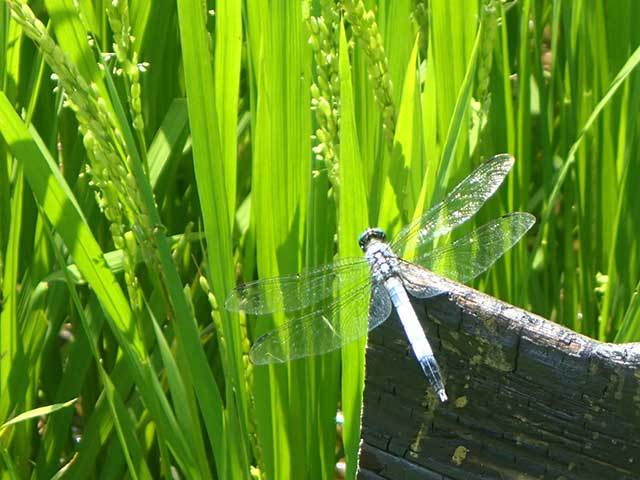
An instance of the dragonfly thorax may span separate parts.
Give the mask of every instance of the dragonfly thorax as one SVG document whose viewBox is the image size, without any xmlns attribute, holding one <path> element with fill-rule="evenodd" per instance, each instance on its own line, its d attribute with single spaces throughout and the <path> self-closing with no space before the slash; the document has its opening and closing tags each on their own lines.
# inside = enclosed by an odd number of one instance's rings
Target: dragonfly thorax
<svg viewBox="0 0 640 480">
<path fill-rule="evenodd" d="M 398 267 L 398 258 L 386 242 L 373 239 L 367 244 L 365 252 L 365 257 L 371 268 L 371 273 L 375 282 L 383 282 L 393 276 L 397 275 Z"/>
</svg>

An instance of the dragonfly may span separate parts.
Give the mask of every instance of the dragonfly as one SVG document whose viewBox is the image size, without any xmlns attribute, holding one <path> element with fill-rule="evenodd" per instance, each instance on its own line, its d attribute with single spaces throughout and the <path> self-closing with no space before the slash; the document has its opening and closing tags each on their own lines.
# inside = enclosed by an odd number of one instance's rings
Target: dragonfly
<svg viewBox="0 0 640 480">
<path fill-rule="evenodd" d="M 237 286 L 226 299 L 225 308 L 231 311 L 243 311 L 252 315 L 266 315 L 278 312 L 288 312 L 290 319 L 275 329 L 259 337 L 249 351 L 250 360 L 257 365 L 280 363 L 333 351 L 367 334 L 386 320 L 394 308 L 417 360 L 435 393 L 442 403 L 448 400 L 441 372 L 430 344 L 408 297 L 428 298 L 447 291 L 433 282 L 424 283 L 425 273 L 462 283 L 468 282 L 486 270 L 523 237 L 535 222 L 535 216 L 525 212 L 513 212 L 488 222 L 455 241 L 434 247 L 434 242 L 471 218 L 496 191 L 513 166 L 514 158 L 508 154 L 498 154 L 481 164 L 447 194 L 442 201 L 402 229 L 394 239 L 388 242 L 384 231 L 379 228 L 368 228 L 359 237 L 359 245 L 365 255 L 361 257 L 340 259 L 330 264 L 306 270 L 296 274 L 258 280 Z"/>
</svg>

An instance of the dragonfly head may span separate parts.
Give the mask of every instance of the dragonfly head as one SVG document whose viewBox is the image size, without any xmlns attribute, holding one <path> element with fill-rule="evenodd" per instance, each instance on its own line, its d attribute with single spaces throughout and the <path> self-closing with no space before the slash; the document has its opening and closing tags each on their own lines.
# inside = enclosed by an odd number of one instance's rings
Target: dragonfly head
<svg viewBox="0 0 640 480">
<path fill-rule="evenodd" d="M 365 251 L 367 247 L 372 240 L 382 241 L 386 241 L 386 235 L 382 229 L 378 228 L 369 228 L 363 232 L 360 236 L 358 242 L 361 249 Z"/>
</svg>

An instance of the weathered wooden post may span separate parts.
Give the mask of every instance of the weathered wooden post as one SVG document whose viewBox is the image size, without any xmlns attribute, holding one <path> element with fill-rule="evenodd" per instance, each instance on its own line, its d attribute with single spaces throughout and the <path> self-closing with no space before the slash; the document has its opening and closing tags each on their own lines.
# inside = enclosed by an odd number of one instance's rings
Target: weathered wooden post
<svg viewBox="0 0 640 480">
<path fill-rule="evenodd" d="M 448 293 L 430 299 L 414 301 L 414 305 L 433 347 L 444 376 L 449 402 L 443 405 L 436 399 L 406 343 L 402 329 L 395 315 L 370 334 L 367 356 L 367 374 L 364 395 L 362 437 L 358 479 L 529 479 L 538 478 L 569 479 L 640 479 L 640 343 L 616 345 L 597 342 L 544 319 L 458 284 L 444 282 Z"/>
</svg>

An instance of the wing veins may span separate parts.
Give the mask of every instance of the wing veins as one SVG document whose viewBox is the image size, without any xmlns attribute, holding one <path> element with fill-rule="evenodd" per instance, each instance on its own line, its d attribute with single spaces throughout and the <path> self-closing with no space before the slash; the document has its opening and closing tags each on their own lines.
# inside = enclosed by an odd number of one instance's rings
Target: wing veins
<svg viewBox="0 0 640 480">
<path fill-rule="evenodd" d="M 535 217 L 529 213 L 521 212 L 514 212 L 488 222 L 472 232 L 448 245 L 434 250 L 424 255 L 414 258 L 413 262 L 437 274 L 458 282 L 467 282 L 486 270 L 516 244 L 535 222 Z"/>
<path fill-rule="evenodd" d="M 343 309 L 347 309 L 360 294 L 367 289 L 368 284 L 361 284 L 353 287 L 333 300 L 328 305 L 320 307 L 310 312 L 294 317 L 272 330 L 260 336 L 253 345 L 250 351 L 250 358 L 254 364 L 272 363 L 265 359 L 271 357 L 281 358 L 282 362 L 310 355 L 314 352 L 297 352 L 298 346 L 296 341 L 306 342 L 313 336 L 308 333 L 312 332 L 317 325 L 331 323 L 331 319 Z M 335 334 L 335 346 L 327 351 L 339 348 L 342 344 L 340 336 L 333 327 L 332 329 Z M 279 349 L 287 350 L 288 354 L 277 356 L 269 353 Z M 318 316 L 322 318 L 318 322 Z"/>
<path fill-rule="evenodd" d="M 341 285 L 349 285 L 365 267 L 369 269 L 365 259 L 356 257 L 344 259 L 295 274 L 281 276 L 258 280 L 240 285 L 233 289 L 225 303 L 225 308 L 232 311 L 245 311 L 250 314 L 260 315 L 281 311 L 289 312 L 303 309 L 329 297 Z"/>
<path fill-rule="evenodd" d="M 493 195 L 513 166 L 514 160 L 512 156 L 507 154 L 500 154 L 491 158 L 480 165 L 450 191 L 441 202 L 433 206 L 423 215 L 402 229 L 391 244 L 394 251 L 400 255 L 414 238 L 418 245 L 427 243 L 431 240 L 449 232 L 472 217 L 488 199 Z"/>
</svg>

